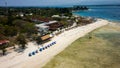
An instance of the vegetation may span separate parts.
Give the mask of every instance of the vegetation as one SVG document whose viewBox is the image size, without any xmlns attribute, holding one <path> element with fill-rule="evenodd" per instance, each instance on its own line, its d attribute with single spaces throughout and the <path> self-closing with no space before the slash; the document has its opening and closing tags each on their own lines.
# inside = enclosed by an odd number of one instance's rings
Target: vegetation
<svg viewBox="0 0 120 68">
<path fill-rule="evenodd" d="M 81 17 L 78 21 L 77 24 L 80 25 L 85 25 L 93 22 L 93 19 L 92 18 L 88 19 L 84 18 Z"/>
<path fill-rule="evenodd" d="M 25 46 L 27 43 L 25 36 L 22 34 L 20 34 L 16 39 L 16 41 L 21 48 L 24 49 L 25 49 Z"/>
<path fill-rule="evenodd" d="M 38 37 L 35 39 L 37 44 L 39 45 L 42 44 L 42 39 L 39 37 L 41 36 Z"/>
<path fill-rule="evenodd" d="M 63 27 L 68 27 L 69 23 L 65 21 L 61 21 L 61 22 L 63 25 Z"/>
<path fill-rule="evenodd" d="M 13 7 L 10 7 L 8 8 L 8 13 L 12 15 L 15 16 L 16 14 L 18 14 L 18 13 L 24 13 L 25 16 L 28 16 L 28 14 L 33 13 L 34 15 L 40 15 L 40 16 L 44 16 L 44 17 L 51 17 L 52 15 L 55 15 L 58 14 L 58 15 L 64 14 L 68 16 L 68 15 L 71 16 L 73 14 L 71 13 L 71 8 L 49 8 L 50 7 L 40 8 L 40 7 L 39 8 L 35 8 L 35 7 L 25 7 L 25 8 L 13 8 Z M 2 12 L 0 13 L 1 15 L 7 15 L 4 13 L 6 11 L 6 8 L 2 8 L 1 6 L 0 11 Z M 27 15 L 26 14 L 27 14 Z M 10 15 L 9 16 L 10 16 Z M 30 15 L 29 16 L 30 16 Z"/>
<path fill-rule="evenodd" d="M 77 40 L 73 43 L 67 48 L 62 52 L 56 56 L 44 67 L 42 68 L 119 68 L 120 66 L 120 45 L 119 47 L 120 41 L 120 27 L 116 25 L 114 27 L 113 23 L 112 25 L 109 25 L 94 31 L 93 33 L 92 31 L 93 36 L 91 39 L 87 38 L 89 37 L 89 34 L 84 37 Z"/>
<path fill-rule="evenodd" d="M 9 45 L 6 47 L 6 46 L 2 48 L 5 53 L 5 48 L 13 46 L 15 49 L 15 44 L 17 44 L 21 47 L 20 48 L 24 49 L 27 42 L 26 40 L 31 41 L 35 41 L 39 44 L 41 44 L 41 40 L 39 39 L 39 35 L 37 34 L 38 32 L 36 27 L 34 26 L 37 24 L 38 24 L 48 21 L 54 20 L 58 21 L 59 25 L 63 25 L 59 27 L 61 28 L 59 29 L 65 28 L 70 26 L 74 23 L 77 18 L 73 18 L 72 20 L 73 15 L 72 17 L 72 12 L 70 12 L 74 9 L 70 8 L 47 8 L 49 7 L 43 8 L 38 8 L 28 7 L 22 8 L 18 7 L 20 8 L 11 7 L 7 8 L 7 9 L 3 7 L 0 7 L 0 37 L 1 35 L 0 40 L 4 40 L 6 39 L 10 41 Z M 86 18 L 82 18 L 76 23 L 79 24 L 87 24 L 91 22 L 91 21 L 84 19 Z M 55 18 L 51 16 L 56 15 L 61 16 L 57 18 Z M 45 33 L 41 31 L 41 35 Z M 34 21 L 34 19 L 39 21 L 35 22 L 37 21 Z M 53 27 L 57 27 L 56 25 Z M 49 30 L 48 32 L 50 32 Z M 45 21 L 42 21 L 43 20 Z"/>
<path fill-rule="evenodd" d="M 75 10 L 88 10 L 89 8 L 85 6 L 74 6 L 73 9 L 73 10 L 77 11 Z"/>
<path fill-rule="evenodd" d="M 14 22 L 13 20 L 13 25 L 14 23 L 15 27 L 17 27 L 19 32 L 22 33 L 26 33 L 30 35 L 36 33 L 37 32 L 35 26 L 35 24 L 33 23 L 21 20 L 15 20 Z M 21 30 L 21 28 L 22 28 L 22 29 Z"/>
<path fill-rule="evenodd" d="M 8 44 L 3 44 L 0 46 L 0 51 L 1 49 L 4 56 L 6 52 L 6 48 L 8 47 Z"/>
</svg>

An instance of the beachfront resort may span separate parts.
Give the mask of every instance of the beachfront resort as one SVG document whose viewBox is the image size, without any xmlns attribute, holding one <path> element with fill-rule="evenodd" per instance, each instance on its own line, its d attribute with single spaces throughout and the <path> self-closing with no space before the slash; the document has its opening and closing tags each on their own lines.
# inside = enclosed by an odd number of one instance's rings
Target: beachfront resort
<svg viewBox="0 0 120 68">
<path fill-rule="evenodd" d="M 26 56 L 26 58 L 17 62 L 22 62 L 26 59 L 28 59 L 34 57 L 36 54 L 41 53 L 41 52 L 50 48 L 52 48 L 51 46 L 55 45 L 60 41 L 57 41 L 57 39 L 53 41 L 53 39 L 57 38 L 58 37 L 62 34 L 68 31 L 78 28 L 78 27 L 86 25 L 92 23 L 96 21 L 95 19 L 91 18 L 90 17 L 86 18 L 71 14 L 71 10 L 68 8 L 41 8 L 37 9 L 37 12 L 41 11 L 40 14 L 36 13 L 36 12 L 34 13 L 35 8 L 30 8 L 32 9 L 26 8 L 25 11 L 18 11 L 21 10 L 25 10 L 22 8 L 8 8 L 10 9 L 6 10 L 10 12 L 6 14 L 4 14 L 4 9 L 6 8 L 1 8 L 3 12 L 0 17 L 1 21 L 0 28 L 1 32 L 0 33 L 1 37 L 0 38 L 0 56 L 1 56 L 0 60 L 3 61 L 5 60 L 6 59 L 5 63 L 7 63 L 9 61 L 13 62 L 13 59 L 23 59 L 21 58 L 16 58 L 22 56 Z M 48 12 L 46 11 L 53 12 L 54 12 L 54 15 L 51 15 L 51 13 L 45 14 L 43 15 L 44 12 Z M 31 12 L 27 13 L 26 12 L 31 10 Z M 3 64 L 3 62 L 1 64 L 0 66 L 4 65 Z M 10 57 L 11 58 L 14 57 L 11 61 Z M 12 66 L 8 64 L 8 68 L 10 66 Z M 65 37 L 66 33 L 63 37 Z M 63 10 L 65 11 L 60 11 Z M 56 14 L 55 12 L 56 10 Z M 5 67 L 7 67 L 6 65 Z M 59 15 L 56 15 L 57 14 Z M 16 65 L 16 62 L 15 63 Z"/>
<path fill-rule="evenodd" d="M 96 9 L 96 4 L 94 7 L 82 5 L 73 5 L 69 7 L 50 7 L 46 6 L 42 7 L 9 7 L 7 2 L 5 2 L 5 6 L 1 6 L 0 9 L 0 68 L 119 68 L 120 66 L 120 46 L 119 48 L 120 40 L 120 24 L 118 23 L 114 23 L 112 19 L 117 19 L 113 17 L 117 17 L 119 20 L 119 14 L 114 15 L 114 13 L 112 17 L 112 11 L 111 15 L 106 16 L 105 10 L 100 10 L 100 12 L 96 12 L 101 8 L 97 4 L 98 10 L 94 10 Z M 111 20 L 107 20 L 108 17 Z M 103 5 L 107 8 L 108 6 Z M 94 14 L 97 13 L 97 15 Z"/>
</svg>

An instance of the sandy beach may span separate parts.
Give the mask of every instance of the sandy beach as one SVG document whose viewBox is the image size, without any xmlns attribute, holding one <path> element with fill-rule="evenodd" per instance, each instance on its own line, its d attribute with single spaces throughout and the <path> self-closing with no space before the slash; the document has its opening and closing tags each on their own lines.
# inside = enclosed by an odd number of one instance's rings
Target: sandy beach
<svg viewBox="0 0 120 68">
<path fill-rule="evenodd" d="M 83 26 L 78 27 L 70 30 L 68 31 L 66 31 L 57 36 L 54 37 L 54 39 L 53 37 L 51 41 L 44 44 L 44 46 L 45 46 L 51 43 L 52 42 L 56 41 L 56 44 L 47 49 L 43 50 L 45 51 L 40 52 L 33 56 L 29 57 L 28 55 L 29 53 L 38 49 L 38 47 L 35 43 L 31 42 L 29 42 L 27 46 L 28 48 L 22 53 L 13 52 L 3 57 L 0 57 L 0 68 L 39 68 L 44 66 L 48 62 L 56 55 L 65 49 L 69 45 L 77 39 L 84 36 L 85 35 L 90 32 L 96 29 L 108 24 L 109 23 L 110 23 L 109 21 L 100 19 L 99 20 L 93 23 Z"/>
</svg>

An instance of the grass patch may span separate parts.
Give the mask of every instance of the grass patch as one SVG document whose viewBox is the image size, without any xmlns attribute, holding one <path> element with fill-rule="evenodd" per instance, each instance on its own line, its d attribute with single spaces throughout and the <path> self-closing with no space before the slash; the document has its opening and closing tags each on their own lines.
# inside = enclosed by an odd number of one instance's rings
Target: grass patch
<svg viewBox="0 0 120 68">
<path fill-rule="evenodd" d="M 119 27 L 108 25 L 104 27 L 94 31 L 95 32 L 92 32 L 93 37 L 92 39 L 88 39 L 89 34 L 84 37 L 79 39 L 74 42 L 67 48 L 59 54 L 56 56 L 47 64 L 42 68 L 119 68 L 120 66 L 120 34 Z"/>
</svg>

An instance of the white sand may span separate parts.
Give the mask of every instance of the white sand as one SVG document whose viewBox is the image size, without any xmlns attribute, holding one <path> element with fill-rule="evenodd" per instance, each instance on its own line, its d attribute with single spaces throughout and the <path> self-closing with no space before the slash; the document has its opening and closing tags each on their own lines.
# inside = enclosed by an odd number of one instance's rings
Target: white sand
<svg viewBox="0 0 120 68">
<path fill-rule="evenodd" d="M 56 55 L 65 49 L 69 45 L 77 39 L 84 36 L 85 35 L 90 32 L 97 28 L 101 27 L 108 24 L 109 22 L 105 20 L 98 20 L 97 22 L 83 26 L 72 29 L 68 31 L 66 31 L 63 33 L 59 35 L 54 37 L 51 41 L 45 44 L 44 45 L 44 46 L 48 44 L 53 41 L 56 41 L 57 44 L 52 46 L 49 48 L 41 52 L 40 52 L 33 56 L 29 57 L 28 54 L 29 53 L 33 51 L 38 49 L 38 47 L 34 45 L 37 45 L 31 42 L 27 44 L 29 45 L 28 48 L 23 52 L 25 53 L 21 53 L 13 52 L 3 57 L 0 57 L 0 68 L 40 68 L 42 67 L 48 62 Z"/>
</svg>

